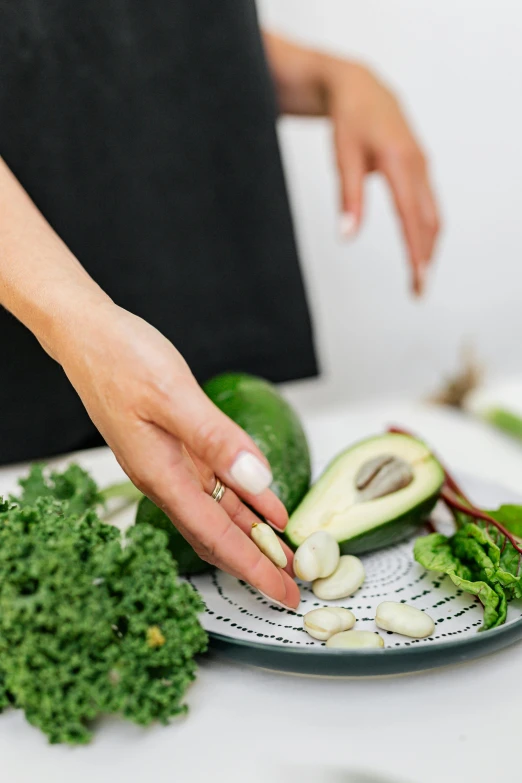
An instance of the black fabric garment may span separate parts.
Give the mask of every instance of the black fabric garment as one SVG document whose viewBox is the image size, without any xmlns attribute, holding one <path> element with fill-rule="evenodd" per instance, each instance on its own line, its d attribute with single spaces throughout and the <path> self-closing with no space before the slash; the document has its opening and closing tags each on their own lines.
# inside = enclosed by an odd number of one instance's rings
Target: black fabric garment
<svg viewBox="0 0 522 783">
<path fill-rule="evenodd" d="M 92 0 L 81 4 L 63 0 L 0 0 L 0 152 L 48 220 L 92 275 L 117 303 L 151 322 L 177 346 L 200 381 L 222 370 L 243 370 L 280 382 L 317 373 L 309 315 L 301 278 L 275 130 L 275 102 L 253 3 L 248 0 Z M 36 458 L 102 443 L 100 438 L 60 367 L 45 354 L 33 336 L 4 310 L 0 314 L 1 367 L 0 382 L 0 463 Z"/>
</svg>

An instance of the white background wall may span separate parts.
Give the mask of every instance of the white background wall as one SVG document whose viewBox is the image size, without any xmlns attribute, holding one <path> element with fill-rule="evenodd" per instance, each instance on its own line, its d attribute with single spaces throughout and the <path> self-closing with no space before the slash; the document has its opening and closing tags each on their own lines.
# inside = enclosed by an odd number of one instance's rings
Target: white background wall
<svg viewBox="0 0 522 783">
<path fill-rule="evenodd" d="M 354 401 L 382 394 L 423 396 L 456 367 L 462 345 L 471 342 L 492 373 L 522 372 L 522 9 L 517 0 L 392 0 L 258 0 L 263 23 L 300 40 L 361 59 L 380 71 L 399 93 L 428 151 L 442 206 L 445 228 L 427 298 L 420 304 L 413 301 L 408 292 L 409 279 L 399 230 L 385 185 L 375 177 L 368 182 L 365 225 L 356 240 L 345 244 L 338 239 L 336 188 L 328 128 L 324 121 L 284 120 L 281 124 L 281 137 L 306 278 L 312 302 L 325 378 L 322 384 L 327 399 Z"/>
</svg>

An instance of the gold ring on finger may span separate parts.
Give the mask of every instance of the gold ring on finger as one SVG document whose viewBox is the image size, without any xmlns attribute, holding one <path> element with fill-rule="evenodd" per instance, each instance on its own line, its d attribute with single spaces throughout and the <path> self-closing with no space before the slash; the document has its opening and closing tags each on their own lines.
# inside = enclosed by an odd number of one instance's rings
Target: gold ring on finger
<svg viewBox="0 0 522 783">
<path fill-rule="evenodd" d="M 216 478 L 216 483 L 214 488 L 210 496 L 218 503 L 222 500 L 226 488 L 224 484 L 220 480 L 219 478 Z"/>
</svg>

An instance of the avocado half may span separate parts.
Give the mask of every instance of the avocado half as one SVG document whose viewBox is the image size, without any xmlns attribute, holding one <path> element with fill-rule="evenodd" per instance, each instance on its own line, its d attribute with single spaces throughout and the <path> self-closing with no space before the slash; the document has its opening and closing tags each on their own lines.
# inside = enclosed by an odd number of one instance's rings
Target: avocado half
<svg viewBox="0 0 522 783">
<path fill-rule="evenodd" d="M 443 468 L 424 443 L 407 435 L 397 434 L 386 434 L 363 441 L 344 451 L 331 462 L 291 516 L 285 532 L 286 538 L 291 547 L 296 548 L 313 533 L 319 530 L 326 530 L 338 541 L 342 553 L 359 554 L 395 544 L 409 536 L 426 520 L 437 502 L 444 479 Z M 357 476 L 363 465 L 382 456 L 395 456 L 410 465 L 413 477 L 408 486 L 377 498 L 366 500 L 355 484 Z"/>
</svg>

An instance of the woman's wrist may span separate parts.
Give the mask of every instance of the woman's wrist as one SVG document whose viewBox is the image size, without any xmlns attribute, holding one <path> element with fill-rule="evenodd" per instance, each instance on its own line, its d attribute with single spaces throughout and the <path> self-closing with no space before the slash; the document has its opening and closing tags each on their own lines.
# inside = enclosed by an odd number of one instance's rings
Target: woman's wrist
<svg viewBox="0 0 522 783">
<path fill-rule="evenodd" d="M 361 64 L 320 51 L 297 45 L 276 35 L 265 32 L 264 37 L 267 55 L 277 89 L 281 109 L 284 113 L 309 116 L 327 116 L 332 114 L 332 97 L 335 93 L 338 83 L 344 86 L 352 81 L 356 85 L 360 80 L 360 72 L 367 70 Z"/>
<path fill-rule="evenodd" d="M 71 256 L 63 258 L 61 252 L 57 253 L 56 263 L 51 259 L 30 279 L 10 279 L 10 292 L 4 298 L 3 305 L 33 333 L 44 349 L 52 358 L 62 364 L 62 358 L 70 349 L 70 345 L 78 331 L 90 321 L 97 318 L 97 313 L 114 306 L 109 296 L 97 285 L 64 246 L 63 253 Z"/>
<path fill-rule="evenodd" d="M 359 62 L 342 58 L 320 51 L 296 45 L 274 34 L 264 33 L 267 54 L 277 90 L 281 111 L 289 114 L 311 116 L 331 116 L 335 109 L 335 96 L 340 88 L 346 90 L 347 85 L 352 85 L 355 93 L 354 100 L 364 101 L 366 85 L 373 77 L 366 67 Z"/>
<path fill-rule="evenodd" d="M 313 116 L 321 116 L 325 114 L 326 104 L 324 88 L 327 74 L 326 63 L 328 56 L 318 51 L 297 45 L 274 34 L 265 32 L 264 39 L 267 56 L 276 87 L 281 111 L 290 115 Z"/>
<path fill-rule="evenodd" d="M 42 303 L 38 313 L 30 318 L 32 323 L 26 324 L 35 335 L 46 352 L 61 365 L 65 366 L 72 355 L 81 349 L 81 343 L 94 325 L 107 318 L 107 313 L 115 308 L 114 302 L 89 278 L 89 283 L 78 280 L 63 286 L 60 291 L 56 291 Z"/>
</svg>

